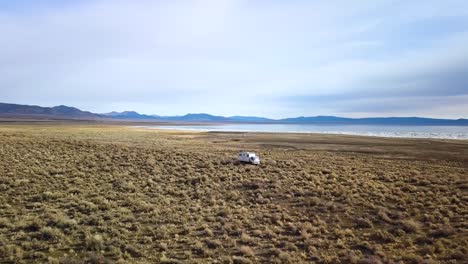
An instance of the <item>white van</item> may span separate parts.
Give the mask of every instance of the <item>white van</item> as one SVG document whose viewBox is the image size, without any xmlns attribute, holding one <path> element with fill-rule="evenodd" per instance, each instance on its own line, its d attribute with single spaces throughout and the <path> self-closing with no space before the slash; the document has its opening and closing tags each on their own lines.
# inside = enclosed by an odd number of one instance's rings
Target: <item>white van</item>
<svg viewBox="0 0 468 264">
<path fill-rule="evenodd" d="M 260 160 L 258 156 L 254 153 L 251 152 L 241 151 L 238 156 L 238 160 L 242 162 L 250 163 L 256 165 L 260 164 Z"/>
</svg>

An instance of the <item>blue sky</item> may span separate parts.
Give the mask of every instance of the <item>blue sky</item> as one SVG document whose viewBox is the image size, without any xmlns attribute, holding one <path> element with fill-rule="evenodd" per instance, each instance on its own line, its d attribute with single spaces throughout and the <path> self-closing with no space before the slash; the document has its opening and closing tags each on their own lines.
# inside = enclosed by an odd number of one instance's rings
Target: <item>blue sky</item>
<svg viewBox="0 0 468 264">
<path fill-rule="evenodd" d="M 116 0 L 54 1 L 19 1 L 0 1 L 0 101 L 49 106 L 65 104 L 96 112 L 132 110 L 148 114 L 170 115 L 203 112 L 220 115 L 257 115 L 276 118 L 293 116 L 334 115 L 352 117 L 375 116 L 421 116 L 451 118 L 468 117 L 468 1 L 407 1 L 375 0 L 350 1 L 208 0 L 182 1 L 120 1 Z"/>
</svg>

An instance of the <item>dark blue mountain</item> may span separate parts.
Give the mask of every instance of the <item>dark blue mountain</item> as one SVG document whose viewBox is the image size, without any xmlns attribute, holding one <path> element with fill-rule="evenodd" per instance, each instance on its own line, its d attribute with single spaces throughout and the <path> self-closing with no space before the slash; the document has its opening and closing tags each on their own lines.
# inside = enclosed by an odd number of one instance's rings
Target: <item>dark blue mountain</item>
<svg viewBox="0 0 468 264">
<path fill-rule="evenodd" d="M 161 120 L 174 121 L 180 121 L 193 122 L 197 121 L 204 122 L 229 122 L 230 120 L 229 118 L 221 116 L 216 116 L 208 114 L 203 113 L 199 113 L 197 114 L 187 114 L 183 116 L 172 116 L 162 117 L 158 118 Z"/>
<path fill-rule="evenodd" d="M 340 123 L 345 123 L 353 119 L 339 117 L 331 116 L 322 116 L 308 117 L 300 116 L 302 117 L 280 119 L 276 122 L 285 123 L 305 124 L 312 123 L 322 123 L 324 124 L 331 123 L 335 124 Z"/>
<path fill-rule="evenodd" d="M 44 107 L 32 105 L 24 105 L 4 103 L 0 103 L 0 117 L 30 118 L 40 118 L 63 119 L 69 118 L 72 119 L 98 119 L 103 117 L 100 115 L 85 111 L 72 107 L 62 105 L 53 107 Z"/>
<path fill-rule="evenodd" d="M 338 124 L 361 125 L 443 125 L 468 126 L 468 119 L 441 119 L 414 117 L 391 117 L 351 118 L 347 118 L 332 116 L 301 117 L 280 119 L 270 119 L 262 117 L 250 116 L 233 116 L 229 117 L 217 116 L 204 113 L 192 114 L 188 114 L 181 116 L 164 116 L 140 114 L 134 111 L 114 112 L 103 114 L 96 114 L 71 107 L 62 105 L 54 107 L 46 107 L 12 104 L 0 103 L 0 118 L 22 118 L 26 117 L 31 118 L 73 119 L 84 119 L 88 120 L 95 119 L 137 120 L 168 122 L 199 122 L 222 123 L 265 123 L 288 124 Z"/>
<path fill-rule="evenodd" d="M 250 116 L 230 116 L 232 117 L 228 117 L 230 121 L 241 122 L 255 122 L 253 123 L 262 122 L 273 122 L 276 120 L 262 117 Z"/>
<path fill-rule="evenodd" d="M 135 120 L 156 120 L 157 118 L 156 116 L 140 114 L 134 111 L 125 111 L 123 112 L 112 112 L 104 114 L 105 116 L 116 119 Z"/>
</svg>

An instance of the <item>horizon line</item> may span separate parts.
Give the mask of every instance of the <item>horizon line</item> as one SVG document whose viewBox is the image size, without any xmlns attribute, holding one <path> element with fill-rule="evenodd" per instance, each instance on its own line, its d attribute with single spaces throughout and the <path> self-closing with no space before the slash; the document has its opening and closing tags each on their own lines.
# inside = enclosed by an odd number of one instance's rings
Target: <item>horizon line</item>
<svg viewBox="0 0 468 264">
<path fill-rule="evenodd" d="M 51 108 L 63 106 L 77 109 L 81 111 L 87 112 L 98 115 L 107 115 L 114 112 L 119 114 L 127 112 L 133 112 L 139 115 L 151 116 L 156 117 L 181 117 L 189 115 L 196 115 L 201 114 L 225 118 L 242 117 L 262 118 L 267 119 L 274 121 L 280 121 L 286 119 L 300 118 L 323 117 L 329 117 L 351 119 L 360 119 L 383 118 L 420 118 L 424 119 L 447 120 L 451 120 L 455 121 L 460 120 L 467 120 L 468 117 L 450 118 L 442 118 L 423 116 L 377 116 L 355 117 L 351 117 L 332 115 L 303 115 L 290 117 L 278 118 L 272 118 L 263 116 L 251 115 L 247 116 L 243 115 L 222 115 L 212 114 L 204 112 L 189 112 L 185 114 L 177 115 L 168 115 L 150 114 L 146 114 L 133 110 L 117 111 L 113 110 L 109 112 L 105 113 L 98 113 L 87 110 L 73 106 L 62 104 L 51 106 L 43 106 L 36 104 L 26 104 L 10 103 L 0 102 L 0 104 L 10 104 L 14 105 L 27 106 L 47 108 Z"/>
</svg>

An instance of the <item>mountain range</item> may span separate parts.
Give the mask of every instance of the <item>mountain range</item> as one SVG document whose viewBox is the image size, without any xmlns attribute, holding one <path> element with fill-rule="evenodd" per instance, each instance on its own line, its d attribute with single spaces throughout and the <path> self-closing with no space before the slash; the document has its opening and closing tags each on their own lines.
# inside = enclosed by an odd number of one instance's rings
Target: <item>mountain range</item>
<svg viewBox="0 0 468 264">
<path fill-rule="evenodd" d="M 42 119 L 46 118 L 73 119 L 96 119 L 106 117 L 86 111 L 85 111 L 72 107 L 62 105 L 53 107 L 45 107 L 30 105 L 9 104 L 5 103 L 0 103 L 0 117 L 27 118 L 38 118 Z"/>
<path fill-rule="evenodd" d="M 0 118 L 21 118 L 44 119 L 69 119 L 92 120 L 116 120 L 139 121 L 170 122 L 184 122 L 235 123 L 266 123 L 289 124 L 348 124 L 369 125 L 373 124 L 378 125 L 447 125 L 468 126 L 468 119 L 442 119 L 415 117 L 381 117 L 359 118 L 348 118 L 332 116 L 294 117 L 296 118 L 273 119 L 253 116 L 230 116 L 232 117 L 217 116 L 203 113 L 195 114 L 192 113 L 181 116 L 170 116 L 150 115 L 140 114 L 134 111 L 114 112 L 98 114 L 87 111 L 83 111 L 77 108 L 62 105 L 53 107 L 46 107 L 14 104 L 0 103 Z"/>
</svg>

